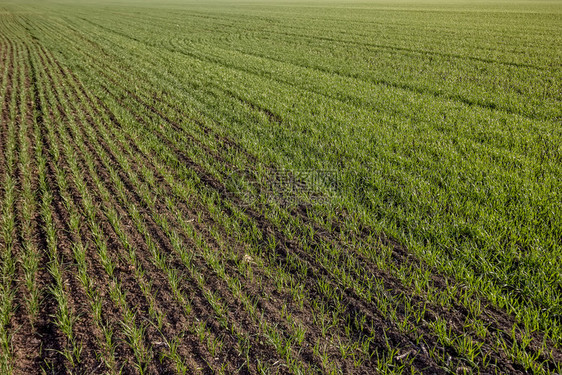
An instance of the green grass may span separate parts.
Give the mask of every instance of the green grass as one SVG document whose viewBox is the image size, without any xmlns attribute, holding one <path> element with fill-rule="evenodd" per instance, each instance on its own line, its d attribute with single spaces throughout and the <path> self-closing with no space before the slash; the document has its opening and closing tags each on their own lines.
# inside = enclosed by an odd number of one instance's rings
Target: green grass
<svg viewBox="0 0 562 375">
<path fill-rule="evenodd" d="M 0 182 L 2 273 L 1 368 L 14 371 L 13 335 L 32 335 L 45 324 L 43 295 L 50 292 L 58 307 L 52 318 L 67 346 L 60 348 L 66 369 L 82 371 L 98 358 L 110 372 L 118 372 L 122 366 L 147 374 L 163 366 L 175 371 L 332 373 L 376 370 L 385 373 L 418 371 L 561 372 L 562 330 L 562 4 L 558 1 L 481 2 L 455 1 L 282 1 L 153 2 L 136 0 L 95 2 L 94 1 L 0 2 L 2 110 Z M 327 171 L 337 185 L 321 179 L 309 192 L 271 188 L 269 181 L 287 172 L 303 177 L 303 172 Z M 84 298 L 69 295 L 64 278 L 77 278 Z M 78 341 L 87 327 L 97 327 L 93 347 Z M 26 310 L 28 322 L 13 316 L 18 309 Z M 102 304 L 113 306 L 109 317 L 99 311 Z M 68 216 L 70 222 L 64 231 L 55 227 Z M 185 342 L 200 343 L 195 355 Z M 44 269 L 53 280 L 39 282 Z M 59 197 L 66 213 L 56 208 Z"/>
</svg>

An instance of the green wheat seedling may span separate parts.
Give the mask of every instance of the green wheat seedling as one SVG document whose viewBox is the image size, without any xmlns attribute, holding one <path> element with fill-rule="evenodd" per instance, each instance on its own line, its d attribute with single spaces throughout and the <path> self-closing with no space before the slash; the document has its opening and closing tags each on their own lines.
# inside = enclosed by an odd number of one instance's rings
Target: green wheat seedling
<svg viewBox="0 0 562 375">
<path fill-rule="evenodd" d="M 139 264 L 135 260 L 134 251 L 132 246 L 128 245 L 128 239 L 120 228 L 118 224 L 118 219 L 117 215 L 115 211 L 109 211 L 107 214 L 119 237 L 122 241 L 126 249 L 130 251 L 131 260 L 135 266 L 135 268 L 137 275 L 142 277 L 142 269 Z M 158 321 L 157 326 L 161 328 L 162 322 L 162 317 L 161 312 L 156 313 L 154 310 L 154 300 L 149 298 L 149 303 L 150 315 L 154 317 Z M 141 289 L 147 297 L 153 296 L 152 295 L 149 284 L 141 283 Z M 100 184 L 99 179 L 96 179 L 101 192 L 105 195 L 106 198 L 110 198 L 107 192 Z M 161 266 L 163 265 L 162 261 L 156 262 Z M 138 214 L 132 216 L 138 218 Z M 119 297 L 115 297 L 116 300 Z M 182 365 L 179 362 L 178 365 Z M 93 167 L 90 165 L 91 169 Z"/>
<path fill-rule="evenodd" d="M 85 189 L 85 185 L 81 183 L 77 185 L 82 188 L 82 200 L 89 226 L 98 250 L 98 254 L 107 273 L 111 277 L 115 268 L 113 261 L 109 258 L 105 238 L 103 231 L 95 219 L 95 207 L 92 201 L 91 195 Z M 114 281 L 110 286 L 110 294 L 117 305 L 124 309 L 125 313 L 132 314 L 128 309 L 124 296 L 120 289 L 119 283 Z M 115 349 L 115 345 L 113 342 L 111 329 L 104 325 L 103 331 L 105 336 L 106 350 L 111 355 Z M 127 321 L 127 326 L 135 333 L 141 332 L 133 322 Z M 70 163 L 73 168 L 74 176 L 80 182 L 78 170 L 76 166 L 71 159 Z M 107 361 L 111 367 L 115 362 L 110 357 Z M 97 314 L 98 319 L 101 323 L 101 314 Z M 59 172 L 58 176 L 62 177 L 65 175 Z M 137 358 L 144 358 L 144 356 L 137 356 Z M 138 364 L 141 369 L 144 365 Z M 68 148 L 68 142 L 64 145 Z M 63 139 L 66 139 L 63 133 Z M 62 186 L 66 186 L 63 182 Z M 137 336 L 132 338 L 137 338 Z"/>
<path fill-rule="evenodd" d="M 159 267 L 164 268 L 165 268 L 164 262 L 158 252 L 154 248 L 153 254 L 155 257 L 156 263 Z M 139 224 L 140 226 L 140 219 L 138 215 L 138 210 L 133 209 L 132 213 L 132 217 L 136 220 L 138 226 Z M 166 226 L 165 221 L 160 220 L 161 225 Z M 153 246 L 151 241 L 148 241 L 149 246 Z M 142 230 L 143 229 L 138 228 L 143 232 L 146 232 Z M 219 314 L 219 316 L 224 314 Z"/>
<path fill-rule="evenodd" d="M 128 0 L 109 4 L 1 3 L 0 13 L 0 372 L 31 372 L 28 355 L 46 359 L 42 372 L 176 372 L 337 373 L 509 372 L 560 373 L 562 326 L 560 211 L 561 140 L 559 3 L 471 4 L 462 1 L 448 4 L 372 2 L 368 4 L 323 3 L 273 4 L 262 0 L 242 7 L 231 2 L 169 5 Z M 21 343 L 34 343 L 46 324 L 51 324 L 59 351 L 47 351 L 53 341 L 41 335 L 38 354 Z M 328 171 L 326 178 L 308 179 L 307 172 Z M 81 342 L 84 332 L 96 332 L 93 338 Z M 52 309 L 52 316 L 41 316 L 46 308 Z"/>
<path fill-rule="evenodd" d="M 0 256 L 1 262 L 1 286 L 0 309 L 0 346 L 2 350 L 0 358 L 0 368 L 8 373 L 13 372 L 13 348 L 11 344 L 13 334 L 10 330 L 9 326 L 14 310 L 14 302 L 15 292 L 12 288 L 12 283 L 15 277 L 16 265 L 14 257 L 16 242 L 15 202 L 16 196 L 15 186 L 16 150 L 16 136 L 17 96 L 18 81 L 13 82 L 13 91 L 9 102 L 6 147 L 4 151 L 5 155 L 6 169 L 2 178 L 3 185 L 0 227 L 0 248 L 2 252 Z M 12 51 L 14 61 L 18 55 Z M 14 65 L 18 73 L 18 64 Z"/>
</svg>

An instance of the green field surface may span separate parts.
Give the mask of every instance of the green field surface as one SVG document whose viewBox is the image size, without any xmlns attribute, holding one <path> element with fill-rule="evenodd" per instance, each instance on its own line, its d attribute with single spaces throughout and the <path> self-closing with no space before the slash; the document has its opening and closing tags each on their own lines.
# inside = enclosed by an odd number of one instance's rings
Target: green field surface
<svg viewBox="0 0 562 375">
<path fill-rule="evenodd" d="M 308 0 L 304 1 L 0 0 L 0 374 L 414 374 L 562 374 L 562 1 Z"/>
</svg>

